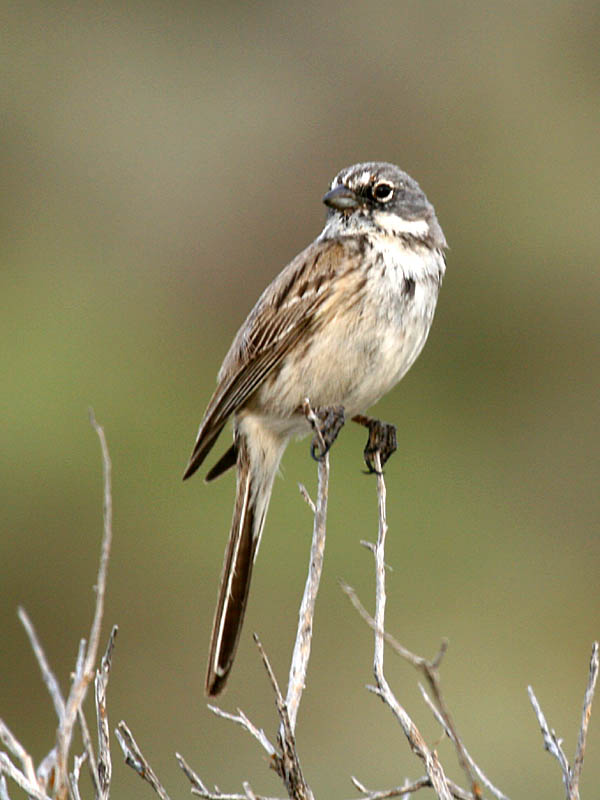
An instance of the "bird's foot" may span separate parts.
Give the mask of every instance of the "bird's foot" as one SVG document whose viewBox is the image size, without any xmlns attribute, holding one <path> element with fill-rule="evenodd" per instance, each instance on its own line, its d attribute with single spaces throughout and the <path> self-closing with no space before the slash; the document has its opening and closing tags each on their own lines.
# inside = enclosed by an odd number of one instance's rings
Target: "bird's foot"
<svg viewBox="0 0 600 800">
<path fill-rule="evenodd" d="M 317 407 L 313 408 L 307 398 L 303 405 L 303 411 L 314 432 L 310 450 L 312 458 L 319 462 L 323 460 L 333 444 L 345 422 L 344 406 Z"/>
<path fill-rule="evenodd" d="M 380 463 L 382 470 L 384 465 L 397 448 L 397 441 L 396 428 L 394 425 L 372 418 L 361 415 L 356 415 L 351 419 L 357 423 L 368 428 L 369 433 L 367 443 L 364 449 L 363 456 L 369 474 L 380 474 L 376 468 L 374 458 L 376 453 L 379 453 L 380 459 Z"/>
</svg>

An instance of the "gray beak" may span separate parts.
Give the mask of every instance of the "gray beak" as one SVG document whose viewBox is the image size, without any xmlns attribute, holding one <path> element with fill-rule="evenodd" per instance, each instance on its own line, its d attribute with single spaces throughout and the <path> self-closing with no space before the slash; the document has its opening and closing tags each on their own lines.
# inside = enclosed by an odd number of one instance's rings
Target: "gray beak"
<svg viewBox="0 0 600 800">
<path fill-rule="evenodd" d="M 342 211 L 357 208 L 359 205 L 359 201 L 355 193 L 348 188 L 342 185 L 340 185 L 325 194 L 322 201 L 328 206 L 334 209 Z"/>
</svg>

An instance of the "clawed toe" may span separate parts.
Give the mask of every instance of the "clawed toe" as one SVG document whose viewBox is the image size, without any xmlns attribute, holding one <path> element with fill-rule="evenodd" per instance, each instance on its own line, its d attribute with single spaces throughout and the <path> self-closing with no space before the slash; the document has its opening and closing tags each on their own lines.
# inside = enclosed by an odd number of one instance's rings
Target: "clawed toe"
<svg viewBox="0 0 600 800">
<path fill-rule="evenodd" d="M 305 407 L 305 412 L 308 420 L 314 430 L 314 434 L 310 450 L 312 458 L 319 462 L 323 460 L 333 444 L 345 422 L 344 408 L 340 406 L 322 407 L 312 408 L 306 402 Z"/>
<path fill-rule="evenodd" d="M 381 469 L 397 448 L 397 440 L 396 427 L 391 424 L 383 422 L 379 420 L 358 415 L 352 419 L 362 425 L 368 428 L 369 433 L 367 443 L 364 449 L 363 457 L 366 465 L 368 474 L 380 474 L 375 465 L 375 455 L 379 452 Z"/>
</svg>

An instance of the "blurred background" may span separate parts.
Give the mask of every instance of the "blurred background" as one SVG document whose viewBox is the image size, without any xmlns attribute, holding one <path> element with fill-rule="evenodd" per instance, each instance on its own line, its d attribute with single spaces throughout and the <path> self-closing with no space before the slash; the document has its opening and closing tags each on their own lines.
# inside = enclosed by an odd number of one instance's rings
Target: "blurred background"
<svg viewBox="0 0 600 800">
<path fill-rule="evenodd" d="M 87 407 L 105 427 L 113 460 L 114 534 L 103 642 L 114 622 L 120 627 L 108 697 L 111 728 L 124 717 L 173 798 L 190 790 L 172 755 L 179 750 L 207 782 L 235 792 L 248 779 L 257 793 L 282 796 L 282 788 L 253 739 L 207 711 L 203 690 L 206 650 L 233 499 L 233 474 L 210 486 L 180 479 L 221 361 L 239 325 L 268 281 L 320 231 L 325 212 L 320 199 L 337 170 L 358 160 L 389 159 L 417 178 L 435 206 L 450 246 L 447 274 L 429 343 L 409 375 L 374 411 L 398 425 L 400 450 L 389 464 L 388 627 L 407 647 L 430 657 L 448 636 L 442 683 L 459 730 L 474 757 L 509 796 L 561 797 L 561 774 L 546 753 L 525 691 L 529 682 L 573 757 L 592 641 L 600 636 L 599 433 L 598 423 L 600 6 L 594 2 L 444 2 L 433 0 L 354 2 L 24 2 L 2 4 L 2 84 L 1 316 L 2 382 L 0 715 L 39 760 L 54 744 L 54 713 L 15 611 L 20 603 L 29 611 L 65 692 L 80 638 L 89 631 L 102 525 L 101 460 Z M 318 797 L 356 797 L 349 775 L 379 789 L 423 774 L 390 713 L 363 688 L 371 680 L 372 636 L 337 586 L 342 577 L 373 607 L 373 564 L 358 541 L 376 537 L 376 485 L 361 473 L 364 432 L 349 425 L 333 449 L 327 551 L 307 688 L 299 717 L 298 747 L 308 781 Z M 305 440 L 288 448 L 269 514 L 238 658 L 222 708 L 241 707 L 274 738 L 276 727 L 273 699 L 250 635 L 259 632 L 281 682 L 285 681 L 310 544 L 311 517 L 296 488 L 300 480 L 314 492 L 317 473 Z M 433 746 L 440 734 L 419 696 L 416 673 L 389 655 L 388 680 Z M 581 793 L 593 798 L 600 782 L 600 702 L 596 700 Z M 123 765 L 115 741 L 113 797 L 146 798 L 151 790 Z M 448 742 L 438 744 L 449 774 L 461 778 Z"/>
</svg>

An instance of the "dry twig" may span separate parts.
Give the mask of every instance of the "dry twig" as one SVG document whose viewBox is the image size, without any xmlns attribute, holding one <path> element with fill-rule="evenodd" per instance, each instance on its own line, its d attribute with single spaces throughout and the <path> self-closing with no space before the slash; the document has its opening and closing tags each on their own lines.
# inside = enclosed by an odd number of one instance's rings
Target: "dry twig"
<svg viewBox="0 0 600 800">
<path fill-rule="evenodd" d="M 5 724 L 0 721 L 0 735 L 3 742 L 21 764 L 22 769 L 18 769 L 4 753 L 0 754 L 0 771 L 16 782 L 29 796 L 45 800 L 50 786 L 55 799 L 66 800 L 68 792 L 76 800 L 79 795 L 78 782 L 82 764 L 87 759 L 89 763 L 96 796 L 100 800 L 107 798 L 110 781 L 110 767 L 102 792 L 98 765 L 94 763 L 91 742 L 83 717 L 82 708 L 89 685 L 94 675 L 104 609 L 107 573 L 112 537 L 111 462 L 104 432 L 90 411 L 90 421 L 100 440 L 103 470 L 103 531 L 100 560 L 96 584 L 96 599 L 93 619 L 87 646 L 85 640 L 81 640 L 69 693 L 65 700 L 33 625 L 24 609 L 19 608 L 18 615 L 27 635 L 58 717 L 56 745 L 42 761 L 36 773 L 33 766 L 33 760 L 10 732 Z M 79 718 L 82 728 L 86 756 L 76 758 L 73 770 L 69 775 L 68 762 L 75 722 Z M 113 643 L 117 629 L 113 629 L 106 656 L 103 660 L 100 682 L 103 709 Z M 100 757 L 105 770 L 110 762 L 107 739 L 100 745 Z"/>
<path fill-rule="evenodd" d="M 379 516 L 378 537 L 374 552 L 376 575 L 376 606 L 374 620 L 375 638 L 373 668 L 376 684 L 371 690 L 381 698 L 390 708 L 398 720 L 413 752 L 424 762 L 427 775 L 433 788 L 440 800 L 451 800 L 452 796 L 442 767 L 435 752 L 429 749 L 418 729 L 404 708 L 397 700 L 385 678 L 384 669 L 384 642 L 386 593 L 385 580 L 385 541 L 388 528 L 386 517 L 386 488 L 381 466 L 380 455 L 377 451 L 374 455 L 375 468 L 377 472 L 377 487 Z"/>
<path fill-rule="evenodd" d="M 106 704 L 106 692 L 110 671 L 115 640 L 118 632 L 118 626 L 113 626 L 106 650 L 102 660 L 100 669 L 96 671 L 95 686 L 95 693 L 98 739 L 98 756 L 96 772 L 99 786 L 98 800 L 108 800 L 112 773 L 112 766 L 110 754 L 109 728 Z"/>
<path fill-rule="evenodd" d="M 142 779 L 149 783 L 162 800 L 170 800 L 169 796 L 141 751 L 130 730 L 124 721 L 121 721 L 115 731 L 115 733 L 124 755 L 126 764 L 134 769 Z"/>
<path fill-rule="evenodd" d="M 315 607 L 322 571 L 326 534 L 326 523 L 329 476 L 329 458 L 327 454 L 318 464 L 318 491 L 316 508 L 313 503 L 314 514 L 313 534 L 308 575 L 300 608 L 297 632 L 289 675 L 286 699 L 286 706 L 292 733 L 295 729 L 297 715 L 303 692 L 310 655 Z"/>
<path fill-rule="evenodd" d="M 576 751 L 572 768 L 570 765 L 562 747 L 562 739 L 558 738 L 554 729 L 550 729 L 539 703 L 531 686 L 528 687 L 529 697 L 540 726 L 544 742 L 544 748 L 556 758 L 561 769 L 567 800 L 579 800 L 579 785 L 585 752 L 587 734 L 591 713 L 591 709 L 600 665 L 599 646 L 598 642 L 593 642 L 588 678 L 584 699 L 581 722 Z"/>
<path fill-rule="evenodd" d="M 423 760 L 427 770 L 427 776 L 414 783 L 411 791 L 416 791 L 423 786 L 432 786 L 439 797 L 472 798 L 476 800 L 482 796 L 478 780 L 499 800 L 508 800 L 504 794 L 493 785 L 468 754 L 457 732 L 441 691 L 439 668 L 447 647 L 447 641 L 443 641 L 437 655 L 431 661 L 416 655 L 399 643 L 392 635 L 385 631 L 384 623 L 386 598 L 385 581 L 386 569 L 384 552 L 387 529 L 386 514 L 386 490 L 384 478 L 380 466 L 380 455 L 376 453 L 375 460 L 378 477 L 377 484 L 379 523 L 377 543 L 361 542 L 373 553 L 376 567 L 376 608 L 374 618 L 367 612 L 353 589 L 342 582 L 342 588 L 362 617 L 375 632 L 374 671 L 377 687 L 368 687 L 388 704 L 399 721 L 413 751 Z M 471 789 L 468 793 L 446 777 L 434 751 L 429 750 L 414 723 L 392 693 L 383 673 L 384 642 L 388 643 L 394 651 L 423 673 L 429 684 L 436 701 L 436 706 L 422 689 L 424 696 L 434 714 L 455 746 L 459 763 L 467 775 Z M 368 792 L 361 790 L 369 800 L 375 800 L 381 797 L 397 796 L 399 788 L 378 792 Z"/>
</svg>

